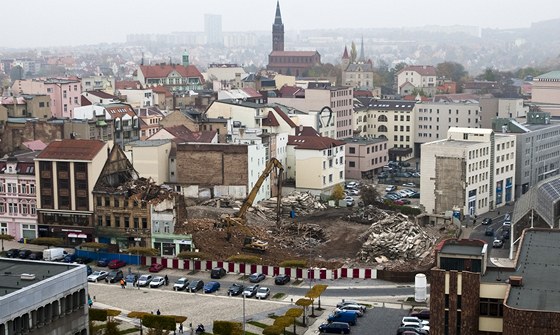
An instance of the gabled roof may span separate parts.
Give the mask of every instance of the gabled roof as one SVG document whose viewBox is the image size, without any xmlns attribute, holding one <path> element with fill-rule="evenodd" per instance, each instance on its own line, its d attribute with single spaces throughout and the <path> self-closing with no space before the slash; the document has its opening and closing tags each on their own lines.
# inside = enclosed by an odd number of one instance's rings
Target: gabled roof
<svg viewBox="0 0 560 335">
<path fill-rule="evenodd" d="M 422 65 L 415 65 L 411 66 L 408 66 L 400 70 L 398 73 L 399 74 L 403 72 L 408 72 L 413 71 L 423 76 L 436 76 L 437 74 L 436 68 L 432 66 Z"/>
<path fill-rule="evenodd" d="M 349 59 L 348 51 L 346 46 L 345 46 L 343 54 L 342 59 Z"/>
<path fill-rule="evenodd" d="M 316 136 L 293 136 L 289 135 L 288 138 L 288 145 L 293 145 L 296 149 L 317 150 L 322 150 L 345 145 L 345 142 L 326 137 Z"/>
<path fill-rule="evenodd" d="M 138 116 L 141 117 L 157 116 L 161 116 L 163 117 L 164 115 L 157 107 L 153 106 L 149 107 L 144 107 L 136 108 L 135 110 Z"/>
<path fill-rule="evenodd" d="M 115 87 L 117 90 L 120 89 L 143 89 L 143 87 L 141 83 L 139 81 L 135 80 L 124 80 L 122 81 L 116 81 L 115 83 Z"/>
<path fill-rule="evenodd" d="M 374 71 L 373 64 L 369 63 L 360 63 L 358 64 L 349 64 L 349 65 L 346 70 L 346 72 L 372 72 Z"/>
<path fill-rule="evenodd" d="M 86 97 L 89 95 L 93 95 L 102 99 L 109 99 L 118 100 L 118 97 L 114 95 L 110 94 L 100 90 L 93 90 L 91 91 L 87 91 L 82 94 L 86 96 Z"/>
<path fill-rule="evenodd" d="M 38 160 L 68 160 L 77 161 L 75 160 L 87 161 L 92 160 L 102 150 L 105 145 L 105 142 L 98 140 L 74 139 L 64 139 L 62 140 L 57 140 L 50 143 L 37 157 Z"/>
<path fill-rule="evenodd" d="M 168 77 L 171 72 L 175 71 L 179 73 L 183 78 L 187 78 L 198 77 L 203 82 L 203 77 L 199 70 L 194 65 L 190 65 L 186 67 L 182 65 L 176 64 L 171 65 L 165 64 L 161 64 L 159 65 L 141 65 L 139 68 L 142 72 L 145 78 L 164 78 Z"/>
<path fill-rule="evenodd" d="M 94 187 L 94 191 L 101 191 L 109 189 L 113 189 L 123 185 L 124 183 L 139 179 L 139 175 L 120 147 L 115 144 L 109 154 L 98 179 Z"/>
<path fill-rule="evenodd" d="M 136 116 L 136 112 L 134 110 L 129 104 L 119 103 L 115 103 L 113 104 L 108 104 L 104 105 L 105 110 L 106 110 L 111 117 L 113 119 L 117 117 L 121 117 L 125 115 L 129 115 L 133 117 Z"/>
<path fill-rule="evenodd" d="M 87 106 L 92 105 L 92 102 L 83 95 L 81 95 L 80 98 L 80 106 Z"/>
<path fill-rule="evenodd" d="M 178 126 L 164 127 L 163 129 L 173 136 L 175 142 L 192 142 L 207 143 L 211 143 L 215 137 L 218 132 L 214 130 L 210 131 L 206 131 L 194 132 L 189 129 L 184 125 L 176 125 Z"/>
<path fill-rule="evenodd" d="M 312 127 L 308 126 L 303 126 L 301 125 L 295 129 L 295 136 L 312 136 L 316 137 L 321 135 Z"/>
<path fill-rule="evenodd" d="M 299 93 L 304 93 L 304 89 L 300 87 L 284 85 L 280 89 L 280 96 L 284 98 L 292 97 L 296 97 L 298 94 Z"/>
<path fill-rule="evenodd" d="M 153 93 L 164 94 L 165 94 L 165 97 L 170 97 L 174 96 L 172 94 L 166 87 L 162 86 L 155 86 L 151 88 Z"/>
<path fill-rule="evenodd" d="M 296 125 L 289 117 L 280 107 L 276 106 L 275 106 L 273 107 L 272 107 L 283 120 L 292 128 L 296 127 Z M 270 112 L 269 115 L 271 114 Z"/>
</svg>

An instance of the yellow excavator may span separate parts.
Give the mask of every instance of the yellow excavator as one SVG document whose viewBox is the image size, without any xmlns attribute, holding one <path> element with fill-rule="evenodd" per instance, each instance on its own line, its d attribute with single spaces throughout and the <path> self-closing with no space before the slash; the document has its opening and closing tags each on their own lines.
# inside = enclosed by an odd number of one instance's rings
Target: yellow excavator
<svg viewBox="0 0 560 335">
<path fill-rule="evenodd" d="M 279 160 L 275 158 L 271 158 L 268 162 L 263 172 L 259 177 L 257 181 L 244 201 L 239 211 L 234 216 L 224 215 L 221 217 L 222 225 L 226 231 L 226 238 L 229 242 L 232 234 L 230 229 L 240 229 L 244 233 L 249 235 L 252 233 L 246 224 L 246 214 L 249 208 L 251 207 L 258 192 L 263 183 L 275 168 L 276 170 L 278 190 L 277 201 L 277 206 L 276 210 L 277 214 L 277 222 L 280 222 L 281 216 L 281 201 L 282 179 L 283 167 Z M 253 236 L 246 236 L 244 239 L 243 250 L 264 253 L 268 246 L 268 242 L 259 240 Z"/>
</svg>

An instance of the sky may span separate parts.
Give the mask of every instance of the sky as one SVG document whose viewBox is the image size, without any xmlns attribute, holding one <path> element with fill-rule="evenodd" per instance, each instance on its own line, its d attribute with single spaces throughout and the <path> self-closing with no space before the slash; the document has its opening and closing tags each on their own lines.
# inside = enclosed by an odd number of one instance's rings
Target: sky
<svg viewBox="0 0 560 335">
<path fill-rule="evenodd" d="M 2 3 L 2 19 L 0 23 L 3 47 L 39 47 L 124 42 L 127 34 L 144 33 L 196 32 L 204 30 L 204 14 L 217 14 L 222 16 L 222 28 L 223 32 L 242 31 L 271 31 L 276 5 L 276 0 L 109 0 L 84 1 L 80 0 L 19 0 Z M 279 0 L 286 32 L 311 29 L 416 27 L 427 25 L 472 25 L 484 28 L 516 28 L 529 27 L 531 23 L 560 17 L 560 1 L 548 0 L 462 0 L 402 0 L 398 1 L 360 0 Z"/>
</svg>

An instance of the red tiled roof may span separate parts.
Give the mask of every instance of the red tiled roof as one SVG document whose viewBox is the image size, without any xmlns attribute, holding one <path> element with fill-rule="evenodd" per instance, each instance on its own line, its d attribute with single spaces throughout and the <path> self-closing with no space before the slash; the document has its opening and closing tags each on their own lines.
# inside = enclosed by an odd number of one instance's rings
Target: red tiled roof
<svg viewBox="0 0 560 335">
<path fill-rule="evenodd" d="M 262 94 L 253 88 L 249 87 L 245 87 L 247 88 L 241 88 L 241 90 L 247 94 L 249 98 L 261 98 L 263 97 Z"/>
<path fill-rule="evenodd" d="M 141 70 L 145 78 L 166 78 L 171 72 L 176 71 L 184 78 L 194 77 L 198 77 L 203 83 L 203 77 L 199 70 L 194 65 L 190 65 L 186 67 L 182 65 L 172 65 L 162 64 L 160 65 L 141 65 L 139 69 Z"/>
<path fill-rule="evenodd" d="M 178 125 L 176 126 L 164 127 L 165 130 L 175 137 L 182 140 L 186 139 L 188 135 L 192 133 L 193 132 L 184 125 Z"/>
<path fill-rule="evenodd" d="M 45 149 L 47 145 L 42 141 L 40 140 L 35 140 L 31 141 L 23 142 L 22 144 L 32 151 L 40 151 Z"/>
<path fill-rule="evenodd" d="M 135 80 L 125 80 L 123 81 L 116 81 L 115 84 L 115 88 L 118 89 L 141 89 L 143 88 L 140 82 Z"/>
<path fill-rule="evenodd" d="M 273 108 L 282 119 L 292 128 L 296 127 L 296 125 L 288 116 L 288 115 L 283 112 L 278 106 L 274 107 Z M 269 114 L 270 116 L 270 111 Z"/>
<path fill-rule="evenodd" d="M 339 146 L 345 145 L 345 142 L 326 137 L 314 136 L 293 136 L 289 135 L 288 138 L 288 145 L 294 145 L 296 149 L 318 150 L 322 150 Z"/>
<path fill-rule="evenodd" d="M 118 100 L 118 97 L 114 95 L 110 94 L 100 90 L 94 90 L 90 91 L 84 92 L 86 96 L 89 94 L 90 94 L 103 99 L 109 99 Z"/>
<path fill-rule="evenodd" d="M 116 117 L 120 117 L 124 115 L 136 116 L 136 112 L 134 110 L 130 105 L 122 103 L 116 103 L 114 104 L 110 104 L 104 105 L 106 110 L 113 120 Z"/>
<path fill-rule="evenodd" d="M 353 92 L 353 96 L 356 97 L 373 97 L 373 93 L 371 91 L 363 90 L 354 90 Z"/>
<path fill-rule="evenodd" d="M 37 157 L 37 159 L 44 160 L 91 160 L 103 149 L 105 142 L 98 140 L 74 139 L 64 139 L 62 140 L 57 140 L 50 143 Z"/>
<path fill-rule="evenodd" d="M 311 136 L 320 137 L 320 134 L 312 127 L 308 126 L 304 126 L 300 125 L 300 126 L 296 128 L 295 135 L 296 136 Z"/>
<path fill-rule="evenodd" d="M 186 136 L 186 142 L 187 142 L 210 143 L 215 137 L 217 133 L 217 131 L 213 130 L 211 131 L 210 131 L 193 132 Z"/>
<path fill-rule="evenodd" d="M 262 126 L 278 126 L 280 125 L 275 115 L 274 114 L 269 112 L 267 118 L 263 119 L 262 122 Z"/>
<path fill-rule="evenodd" d="M 81 95 L 80 98 L 80 104 L 81 106 L 85 106 L 92 105 L 92 102 L 85 97 L 86 96 Z"/>
<path fill-rule="evenodd" d="M 414 71 L 418 73 L 423 76 L 435 76 L 437 75 L 436 68 L 432 66 L 420 65 L 414 66 L 408 66 L 400 70 L 398 73 L 399 74 L 406 71 Z"/>
<path fill-rule="evenodd" d="M 284 86 L 280 88 L 280 96 L 283 97 L 292 97 L 296 96 L 297 93 L 303 91 L 303 89 L 299 87 L 295 86 L 291 86 L 285 85 Z"/>
</svg>

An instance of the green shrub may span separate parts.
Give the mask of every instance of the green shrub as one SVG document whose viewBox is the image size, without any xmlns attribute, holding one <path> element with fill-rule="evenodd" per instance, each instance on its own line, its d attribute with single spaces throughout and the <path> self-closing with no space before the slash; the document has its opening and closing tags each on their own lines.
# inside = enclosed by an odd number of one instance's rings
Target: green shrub
<svg viewBox="0 0 560 335">
<path fill-rule="evenodd" d="M 243 328 L 242 323 L 229 321 L 225 321 L 215 320 L 213 323 L 213 333 L 217 335 L 242 335 L 243 333 Z"/>
<path fill-rule="evenodd" d="M 142 316 L 142 324 L 147 327 L 150 328 L 166 330 L 175 330 L 176 324 L 174 316 L 154 315 L 150 314 Z"/>
<path fill-rule="evenodd" d="M 241 255 L 236 255 L 230 256 L 227 260 L 227 261 L 232 262 L 244 263 L 253 264 L 259 263 L 261 260 L 261 258 L 257 256 L 240 254 Z"/>
<path fill-rule="evenodd" d="M 282 262 L 278 265 L 281 267 L 287 267 L 306 268 L 307 266 L 307 261 L 305 260 L 287 260 Z"/>
<path fill-rule="evenodd" d="M 90 308 L 89 311 L 89 315 L 91 320 L 98 321 L 106 321 L 107 319 L 107 311 L 106 309 L 102 309 Z"/>
</svg>

